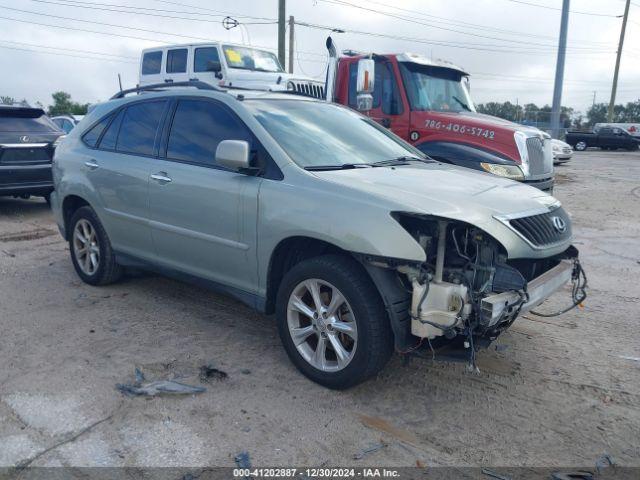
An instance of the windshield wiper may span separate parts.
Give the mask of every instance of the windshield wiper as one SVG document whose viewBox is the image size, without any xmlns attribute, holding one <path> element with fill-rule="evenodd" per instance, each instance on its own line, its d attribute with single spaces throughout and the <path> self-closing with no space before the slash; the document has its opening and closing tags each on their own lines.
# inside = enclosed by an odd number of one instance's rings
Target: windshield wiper
<svg viewBox="0 0 640 480">
<path fill-rule="evenodd" d="M 340 170 L 352 169 L 361 168 L 366 168 L 370 167 L 370 164 L 362 164 L 344 163 L 346 164 L 332 165 L 316 165 L 304 167 L 305 170 L 312 171 Z"/>
<path fill-rule="evenodd" d="M 418 157 L 410 156 L 401 156 L 393 159 L 380 161 L 368 164 L 375 167 L 392 166 L 403 165 L 407 165 L 413 161 L 417 161 L 423 163 L 427 163 L 428 161 L 427 159 L 423 159 Z"/>
<path fill-rule="evenodd" d="M 450 97 L 457 102 L 462 108 L 468 111 L 472 111 L 467 104 L 455 96 Z"/>
</svg>

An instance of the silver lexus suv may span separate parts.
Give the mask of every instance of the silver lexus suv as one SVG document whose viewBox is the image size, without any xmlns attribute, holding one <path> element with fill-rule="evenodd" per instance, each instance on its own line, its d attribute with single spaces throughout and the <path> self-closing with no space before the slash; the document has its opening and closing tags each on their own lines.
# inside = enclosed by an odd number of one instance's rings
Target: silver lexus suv
<svg viewBox="0 0 640 480">
<path fill-rule="evenodd" d="M 69 241 L 71 260 L 79 277 L 91 286 L 115 283 L 127 267 L 146 268 L 222 291 L 266 314 L 275 313 L 281 339 L 291 360 L 304 375 L 325 386 L 338 389 L 350 387 L 380 372 L 394 351 L 404 354 L 418 354 L 445 346 L 459 348 L 473 366 L 476 351 L 498 337 L 523 312 L 533 309 L 570 281 L 574 284 L 571 307 L 584 299 L 585 278 L 573 245 L 570 218 L 555 198 L 532 187 L 491 175 L 435 162 L 369 118 L 341 106 L 292 94 L 220 89 L 199 83 L 144 87 L 120 93 L 95 109 L 72 131 L 55 153 L 52 204 L 60 232 Z"/>
</svg>

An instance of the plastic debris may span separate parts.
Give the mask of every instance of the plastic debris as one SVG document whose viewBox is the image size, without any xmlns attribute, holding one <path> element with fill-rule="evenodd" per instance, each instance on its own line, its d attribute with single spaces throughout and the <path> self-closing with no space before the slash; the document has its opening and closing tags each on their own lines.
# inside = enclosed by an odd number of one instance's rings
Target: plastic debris
<svg viewBox="0 0 640 480">
<path fill-rule="evenodd" d="M 381 442 L 376 444 L 375 444 L 361 450 L 353 455 L 353 460 L 359 460 L 386 447 L 388 446 L 385 442 Z"/>
<path fill-rule="evenodd" d="M 251 469 L 251 463 L 249 453 L 245 451 L 244 451 L 242 452 L 241 452 L 235 456 L 235 462 L 238 467 L 238 468 L 245 469 Z"/>
<path fill-rule="evenodd" d="M 125 395 L 134 396 L 156 396 L 162 394 L 187 395 L 205 392 L 207 388 L 189 385 L 170 380 L 161 380 L 143 384 L 145 377 L 141 370 L 136 368 L 135 373 L 136 381 L 132 384 L 116 384 L 116 388 Z"/>
<path fill-rule="evenodd" d="M 200 367 L 200 381 L 207 382 L 213 379 L 220 381 L 228 379 L 228 374 L 225 372 L 216 368 L 210 364 Z"/>
<path fill-rule="evenodd" d="M 616 464 L 611 455 L 605 453 L 599 457 L 596 461 L 595 466 L 597 470 L 598 474 L 600 474 L 602 469 L 612 466 L 615 467 Z"/>
<path fill-rule="evenodd" d="M 504 476 L 498 473 L 486 468 L 482 468 L 482 474 L 495 478 L 499 480 L 511 480 L 511 478 L 506 476 Z"/>
</svg>

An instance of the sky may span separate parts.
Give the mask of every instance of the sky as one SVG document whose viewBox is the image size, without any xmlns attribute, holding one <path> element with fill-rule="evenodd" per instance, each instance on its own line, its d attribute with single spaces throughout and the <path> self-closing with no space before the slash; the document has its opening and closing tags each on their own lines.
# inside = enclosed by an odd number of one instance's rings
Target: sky
<svg viewBox="0 0 640 480">
<path fill-rule="evenodd" d="M 0 95 L 50 105 L 52 92 L 62 90 L 69 92 L 75 101 L 94 103 L 107 99 L 118 90 L 118 73 L 126 89 L 137 84 L 140 50 L 158 45 L 221 40 L 275 49 L 277 45 L 277 0 L 0 0 Z M 475 102 L 508 101 L 520 103 L 551 104 L 562 0 L 286 0 L 286 16 L 294 15 L 296 22 L 318 25 L 321 29 L 296 24 L 294 73 L 323 79 L 326 67 L 325 40 L 331 28 L 342 29 L 345 33 L 331 33 L 339 48 L 378 53 L 412 52 L 447 60 L 464 67 L 471 75 L 471 92 Z M 571 0 L 563 104 L 585 113 L 593 101 L 608 103 L 625 0 Z M 632 0 L 620 71 L 617 104 L 640 99 L 640 0 Z M 242 24 L 229 31 L 223 27 L 222 20 L 227 14 Z"/>
</svg>

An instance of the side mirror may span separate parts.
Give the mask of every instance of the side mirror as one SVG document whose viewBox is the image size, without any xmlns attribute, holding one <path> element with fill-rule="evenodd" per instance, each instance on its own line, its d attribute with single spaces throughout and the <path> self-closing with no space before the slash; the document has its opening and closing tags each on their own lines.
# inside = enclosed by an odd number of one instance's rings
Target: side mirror
<svg viewBox="0 0 640 480">
<path fill-rule="evenodd" d="M 239 140 L 222 140 L 217 147 L 215 157 L 216 164 L 230 169 L 234 171 L 240 172 L 243 170 L 250 169 L 250 150 L 248 142 Z"/>
<path fill-rule="evenodd" d="M 357 109 L 360 111 L 368 111 L 372 109 L 373 105 L 373 98 L 372 94 L 375 86 L 375 63 L 373 59 L 364 58 L 358 61 L 357 79 L 356 83 L 357 101 Z"/>
</svg>

